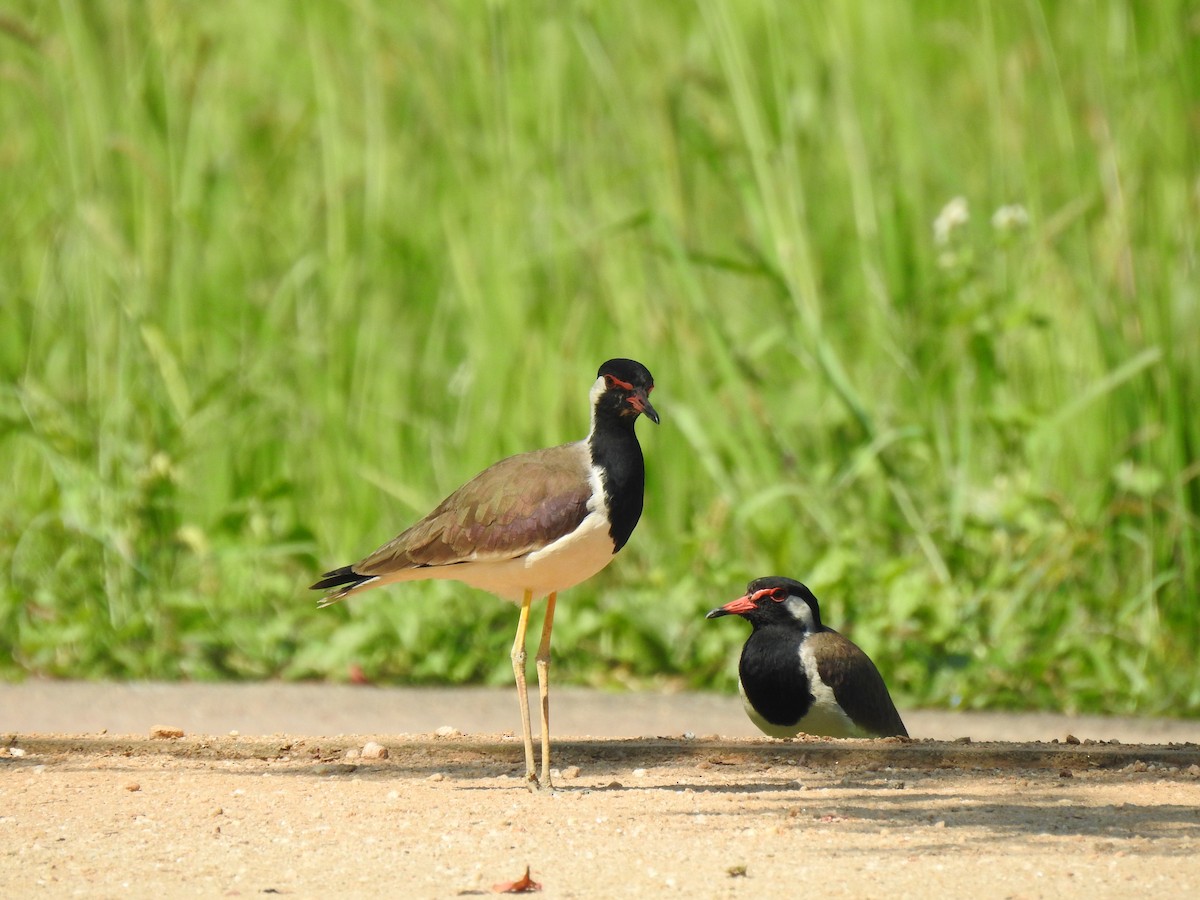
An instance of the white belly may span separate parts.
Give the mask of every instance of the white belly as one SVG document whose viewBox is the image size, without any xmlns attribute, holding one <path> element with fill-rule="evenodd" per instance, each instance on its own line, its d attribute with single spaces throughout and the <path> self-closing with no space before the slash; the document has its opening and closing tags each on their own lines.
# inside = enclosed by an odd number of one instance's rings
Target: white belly
<svg viewBox="0 0 1200 900">
<path fill-rule="evenodd" d="M 829 737 L 852 737 L 861 738 L 870 736 L 856 726 L 836 705 L 830 706 L 820 701 L 815 702 L 801 720 L 793 725 L 785 726 L 770 723 L 757 713 L 745 698 L 743 691 L 743 703 L 748 716 L 758 729 L 769 736 L 779 738 L 789 738 L 801 734 Z"/>
<path fill-rule="evenodd" d="M 588 515 L 576 530 L 542 549 L 518 558 L 493 562 L 469 562 L 447 567 L 409 570 L 414 578 L 429 578 L 457 580 L 515 602 L 520 602 L 527 590 L 536 599 L 574 586 L 593 576 L 614 559 L 613 546 L 606 517 L 594 512 Z"/>
</svg>

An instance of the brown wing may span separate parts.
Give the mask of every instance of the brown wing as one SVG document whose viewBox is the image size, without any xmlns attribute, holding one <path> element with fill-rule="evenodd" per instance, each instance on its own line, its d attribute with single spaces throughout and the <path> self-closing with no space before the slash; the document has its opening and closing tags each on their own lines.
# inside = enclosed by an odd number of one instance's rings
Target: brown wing
<svg viewBox="0 0 1200 900">
<path fill-rule="evenodd" d="M 835 631 L 825 630 L 809 636 L 807 640 L 813 643 L 813 652 L 818 662 L 818 671 L 821 678 L 832 690 L 839 705 L 855 724 L 866 731 L 881 737 L 901 735 L 907 737 L 907 732 L 890 696 L 883 678 L 870 658 L 856 645 Z"/>
<path fill-rule="evenodd" d="M 591 494 L 589 457 L 586 444 L 579 442 L 510 457 L 493 465 L 451 494 L 431 513 L 351 568 L 361 575 L 384 575 L 404 568 L 451 565 L 464 562 L 511 559 L 532 552 L 572 531 L 588 515 L 587 504 Z"/>
</svg>

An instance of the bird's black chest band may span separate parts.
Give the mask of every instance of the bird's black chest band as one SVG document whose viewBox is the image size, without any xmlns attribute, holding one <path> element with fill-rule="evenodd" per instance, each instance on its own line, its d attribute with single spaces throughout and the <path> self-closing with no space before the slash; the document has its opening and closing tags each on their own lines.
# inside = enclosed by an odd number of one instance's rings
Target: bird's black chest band
<svg viewBox="0 0 1200 900">
<path fill-rule="evenodd" d="M 739 674 L 742 688 L 748 702 L 762 718 L 773 725 L 792 726 L 801 720 L 815 701 L 800 656 L 801 636 L 783 629 L 760 628 L 751 635 L 744 646 L 739 665 Z"/>
</svg>

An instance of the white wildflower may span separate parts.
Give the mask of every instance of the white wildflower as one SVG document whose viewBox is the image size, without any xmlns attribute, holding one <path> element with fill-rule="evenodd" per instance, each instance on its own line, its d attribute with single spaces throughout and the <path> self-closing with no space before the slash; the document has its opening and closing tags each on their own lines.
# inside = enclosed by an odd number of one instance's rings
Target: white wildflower
<svg viewBox="0 0 1200 900">
<path fill-rule="evenodd" d="M 999 207 L 994 213 L 991 219 L 992 226 L 996 230 L 1003 233 L 1016 231 L 1025 228 L 1029 223 L 1029 214 L 1022 204 L 1010 204 Z"/>
<path fill-rule="evenodd" d="M 948 202 L 942 209 L 933 223 L 934 242 L 941 246 L 948 242 L 951 234 L 955 228 L 965 225 L 969 220 L 969 210 L 966 198 L 962 196 L 957 196 Z"/>
</svg>

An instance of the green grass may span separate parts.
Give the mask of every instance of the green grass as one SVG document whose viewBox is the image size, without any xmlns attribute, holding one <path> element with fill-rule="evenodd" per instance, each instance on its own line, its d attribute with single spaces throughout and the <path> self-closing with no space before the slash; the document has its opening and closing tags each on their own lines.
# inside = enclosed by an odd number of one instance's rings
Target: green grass
<svg viewBox="0 0 1200 900">
<path fill-rule="evenodd" d="M 499 456 L 583 436 L 587 390 L 603 358 L 632 355 L 654 371 L 663 427 L 640 426 L 649 466 L 646 513 L 629 546 L 606 572 L 566 595 L 556 626 L 556 678 L 580 683 L 730 688 L 744 628 L 702 618 L 759 574 L 788 574 L 812 585 L 827 616 L 877 659 L 901 704 L 1200 715 L 1200 419 L 1193 406 L 1200 384 L 1200 134 L 1200 18 L 1184 0 L 1153 3 L 580 3 L 50 4 L 24 0 L 0 12 L 0 613 L 4 677 L 345 678 L 351 664 L 386 682 L 507 681 L 514 609 L 454 583 L 399 586 L 320 612 L 305 587 L 323 569 L 357 559 Z M 954 197 L 965 199 L 970 219 L 935 239 L 934 221 Z M 992 214 L 1014 203 L 1028 216 L 997 228 Z"/>
</svg>

